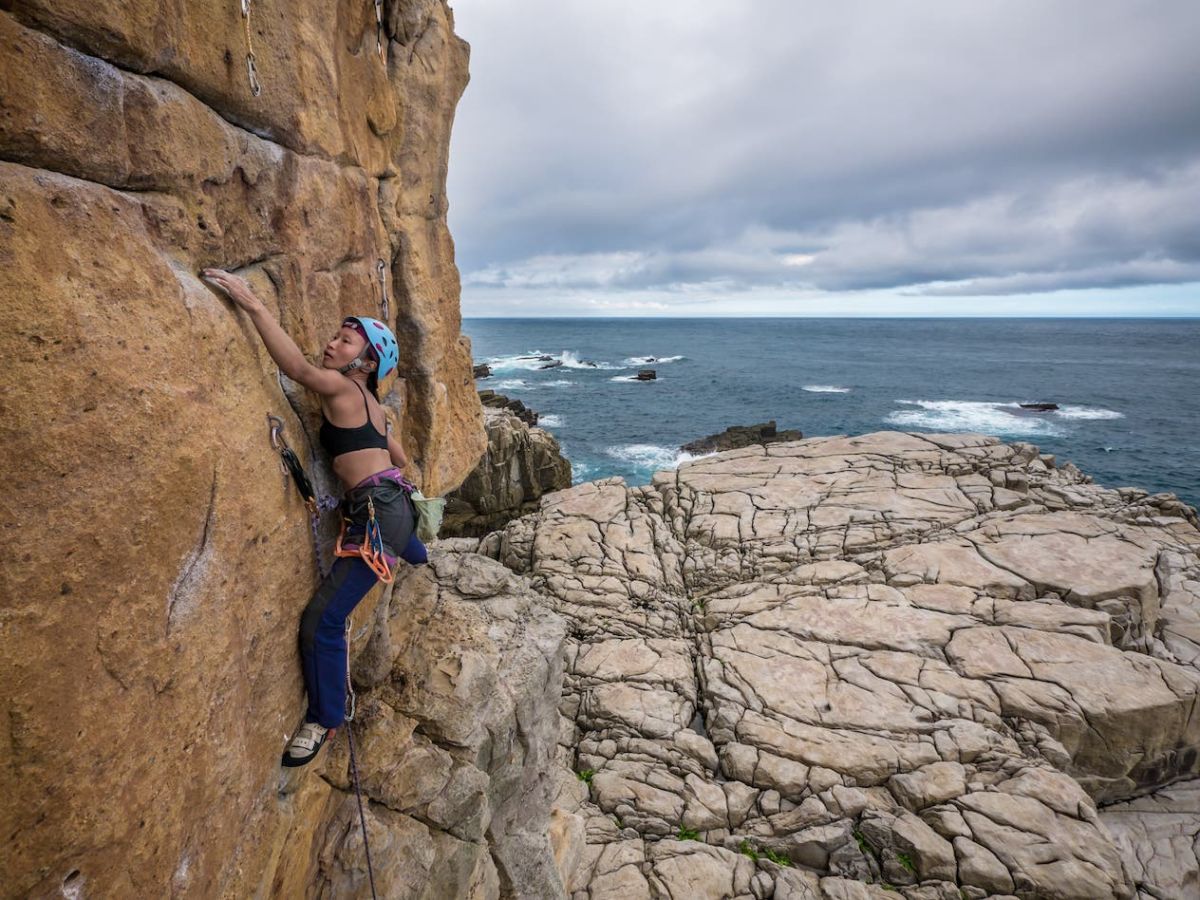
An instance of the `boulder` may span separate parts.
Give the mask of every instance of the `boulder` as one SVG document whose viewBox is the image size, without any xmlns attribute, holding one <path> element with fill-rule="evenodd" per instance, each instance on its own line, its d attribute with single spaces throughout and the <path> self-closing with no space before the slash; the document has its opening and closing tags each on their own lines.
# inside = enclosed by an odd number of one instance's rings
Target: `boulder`
<svg viewBox="0 0 1200 900">
<path fill-rule="evenodd" d="M 488 437 L 487 449 L 475 468 L 465 480 L 462 486 L 448 495 L 440 537 L 472 536 L 479 537 L 503 527 L 509 521 L 534 510 L 542 495 L 571 486 L 571 465 L 562 454 L 558 442 L 550 433 L 526 423 L 530 417 L 535 423 L 537 414 L 516 401 L 494 395 L 506 404 L 497 408 L 495 398 L 485 398 L 485 426 Z M 520 404 L 521 413 L 513 413 L 512 403 Z"/>
</svg>

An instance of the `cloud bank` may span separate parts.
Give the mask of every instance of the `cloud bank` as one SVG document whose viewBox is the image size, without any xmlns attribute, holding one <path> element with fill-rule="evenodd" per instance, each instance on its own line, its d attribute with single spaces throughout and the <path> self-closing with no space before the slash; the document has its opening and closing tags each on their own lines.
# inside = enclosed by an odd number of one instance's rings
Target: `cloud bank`
<svg viewBox="0 0 1200 900">
<path fill-rule="evenodd" d="M 472 43 L 472 82 L 460 106 L 452 148 L 449 193 L 467 311 L 536 313 L 539 303 L 568 311 L 703 309 L 728 311 L 747 298 L 772 298 L 781 313 L 822 296 L 835 300 L 852 295 L 941 298 L 967 307 L 981 298 L 1200 283 L 1200 57 L 1193 45 L 1200 28 L 1200 4 L 1184 0 L 1146 5 L 1107 0 L 1034 2 L 800 4 L 771 0 L 742 3 L 610 0 L 602 4 L 538 0 L 457 0 L 458 31 Z"/>
</svg>

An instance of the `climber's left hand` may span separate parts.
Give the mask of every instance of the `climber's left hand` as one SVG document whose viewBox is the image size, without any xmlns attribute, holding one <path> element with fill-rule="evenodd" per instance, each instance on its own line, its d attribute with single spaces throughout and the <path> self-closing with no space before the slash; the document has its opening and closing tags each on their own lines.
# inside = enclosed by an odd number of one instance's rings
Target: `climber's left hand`
<svg viewBox="0 0 1200 900">
<path fill-rule="evenodd" d="M 225 292 L 238 307 L 249 313 L 255 312 L 264 308 L 262 303 L 257 297 L 244 279 L 227 271 L 215 268 L 206 268 L 201 273 L 202 277 Z"/>
</svg>

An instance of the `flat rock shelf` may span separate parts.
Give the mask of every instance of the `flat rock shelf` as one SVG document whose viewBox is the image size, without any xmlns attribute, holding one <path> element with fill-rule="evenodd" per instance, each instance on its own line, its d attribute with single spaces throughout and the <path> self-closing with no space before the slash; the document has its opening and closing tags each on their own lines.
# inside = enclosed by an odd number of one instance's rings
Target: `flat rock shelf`
<svg viewBox="0 0 1200 900">
<path fill-rule="evenodd" d="M 556 799 L 550 841 L 572 898 L 977 898 L 1006 896 L 1085 899 L 1195 895 L 1200 812 L 1194 779 L 1200 769 L 1200 538 L 1195 511 L 1168 494 L 1100 488 L 1071 464 L 1059 466 L 1035 447 L 983 435 L 880 432 L 747 448 L 693 461 L 635 488 L 611 478 L 543 496 L 538 511 L 461 548 L 493 557 L 523 577 L 568 624 Z"/>
</svg>

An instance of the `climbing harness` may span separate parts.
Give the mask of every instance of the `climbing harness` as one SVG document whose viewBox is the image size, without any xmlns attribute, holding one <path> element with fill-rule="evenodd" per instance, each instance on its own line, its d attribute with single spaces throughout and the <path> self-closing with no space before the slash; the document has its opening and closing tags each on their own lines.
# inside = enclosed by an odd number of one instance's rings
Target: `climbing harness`
<svg viewBox="0 0 1200 900">
<path fill-rule="evenodd" d="M 379 259 L 376 266 L 377 275 L 381 292 L 381 300 L 382 318 L 385 323 L 390 319 L 390 309 L 386 273 L 387 269 L 384 259 Z"/>
<path fill-rule="evenodd" d="M 348 519 L 343 515 L 340 532 L 335 545 L 335 557 L 360 557 L 384 584 L 393 583 L 393 576 L 385 555 L 381 530 L 376 517 L 373 500 L 369 495 L 366 499 L 368 511 L 368 520 L 360 543 L 357 549 L 343 548 L 343 542 L 346 535 Z"/>
<path fill-rule="evenodd" d="M 383 34 L 383 0 L 374 0 L 375 13 L 377 28 L 377 51 L 381 59 L 384 59 Z"/>
<path fill-rule="evenodd" d="M 247 51 L 246 58 L 248 77 L 251 93 L 255 98 L 261 94 L 261 86 L 258 79 L 251 30 L 250 8 L 251 0 L 241 0 L 241 13 L 244 29 L 246 47 Z"/>
<path fill-rule="evenodd" d="M 346 621 L 345 642 L 347 650 L 346 677 L 347 704 L 344 717 L 350 757 L 351 770 L 355 791 L 371 890 L 372 900 L 377 900 L 376 887 L 373 872 L 373 866 L 370 852 L 367 828 L 355 752 L 352 725 L 356 710 L 356 696 L 353 689 L 350 673 L 350 622 Z"/>
</svg>

